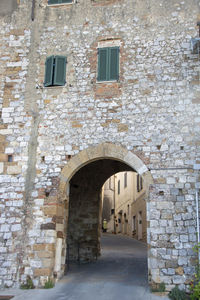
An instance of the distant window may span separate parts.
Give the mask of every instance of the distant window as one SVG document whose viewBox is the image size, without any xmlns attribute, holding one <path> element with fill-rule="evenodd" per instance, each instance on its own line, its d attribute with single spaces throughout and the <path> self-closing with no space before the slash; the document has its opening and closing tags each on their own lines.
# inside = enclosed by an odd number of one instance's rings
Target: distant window
<svg viewBox="0 0 200 300">
<path fill-rule="evenodd" d="M 115 81 L 119 79 L 119 47 L 107 47 L 103 48 L 98 48 L 98 76 L 97 80 L 100 81 Z"/>
<path fill-rule="evenodd" d="M 62 56 L 51 56 L 47 58 L 45 64 L 45 74 L 44 85 L 45 87 L 52 86 L 64 86 L 66 82 L 66 57 Z"/>
<path fill-rule="evenodd" d="M 8 162 L 13 162 L 13 155 L 8 155 Z"/>
<path fill-rule="evenodd" d="M 118 194 L 120 194 L 120 180 L 118 180 Z"/>
<path fill-rule="evenodd" d="M 132 223 L 132 230 L 135 231 L 136 229 L 136 216 L 133 216 Z"/>
<path fill-rule="evenodd" d="M 138 174 L 137 175 L 137 192 L 140 192 L 143 188 L 143 181 L 142 177 Z"/>
<path fill-rule="evenodd" d="M 70 3 L 74 2 L 72 1 L 74 0 L 48 0 L 48 4 L 50 5 L 55 4 Z"/>
<path fill-rule="evenodd" d="M 129 216 L 129 204 L 127 207 L 127 213 Z"/>
<path fill-rule="evenodd" d="M 127 172 L 125 172 L 124 175 L 124 188 L 128 187 L 127 186 Z"/>
<path fill-rule="evenodd" d="M 142 191 L 143 187 L 143 180 L 141 176 L 140 177 L 140 188 Z"/>
</svg>

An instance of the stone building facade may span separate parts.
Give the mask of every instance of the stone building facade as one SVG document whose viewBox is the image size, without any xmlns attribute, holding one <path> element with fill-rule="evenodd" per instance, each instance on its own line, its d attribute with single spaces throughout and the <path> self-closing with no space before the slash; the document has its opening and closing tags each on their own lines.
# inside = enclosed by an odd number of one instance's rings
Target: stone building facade
<svg viewBox="0 0 200 300">
<path fill-rule="evenodd" d="M 135 171 L 142 175 L 146 191 L 148 259 L 149 280 L 153 285 L 164 281 L 169 290 L 175 285 L 185 288 L 194 270 L 192 246 L 196 243 L 196 221 L 195 190 L 198 186 L 199 175 L 194 166 L 199 163 L 199 128 L 200 120 L 199 55 L 191 53 L 190 40 L 198 35 L 197 22 L 200 18 L 199 1 L 159 0 L 79 0 L 59 5 L 48 5 L 48 0 L 2 0 L 0 6 L 0 98 L 1 112 L 0 135 L 0 200 L 1 217 L 0 222 L 0 285 L 10 287 L 26 280 L 27 274 L 40 286 L 48 276 L 59 278 L 63 275 L 67 257 L 89 261 L 97 258 L 100 253 L 99 232 L 100 190 L 107 178 L 120 171 Z M 118 80 L 97 81 L 99 49 L 112 46 L 119 48 L 119 76 Z M 47 57 L 62 56 L 67 58 L 66 71 L 66 85 L 44 87 L 45 64 Z"/>
</svg>

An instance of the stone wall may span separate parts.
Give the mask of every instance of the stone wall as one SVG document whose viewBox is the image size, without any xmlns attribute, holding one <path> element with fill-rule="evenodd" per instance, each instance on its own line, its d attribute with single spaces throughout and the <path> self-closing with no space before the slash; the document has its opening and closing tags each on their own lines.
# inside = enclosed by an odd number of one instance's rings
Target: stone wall
<svg viewBox="0 0 200 300">
<path fill-rule="evenodd" d="M 40 279 L 53 274 L 56 240 L 66 233 L 68 203 L 61 202 L 67 195 L 60 195 L 59 187 L 62 181 L 62 170 L 66 165 L 78 163 L 76 158 L 82 150 L 108 142 L 114 145 L 118 145 L 135 154 L 151 171 L 154 181 L 150 188 L 147 209 L 149 254 L 149 271 L 153 282 L 164 281 L 170 289 L 174 284 L 182 284 L 183 288 L 191 276 L 192 245 L 196 242 L 195 205 L 195 184 L 199 179 L 199 175 L 192 170 L 193 164 L 199 162 L 199 60 L 198 55 L 191 54 L 190 45 L 190 38 L 198 35 L 196 24 L 200 17 L 199 4 L 194 0 L 189 2 L 154 0 L 149 1 L 111 0 L 95 1 L 81 0 L 76 3 L 57 6 L 47 6 L 47 0 L 36 1 L 35 12 L 35 19 L 31 21 L 31 9 L 29 1 L 21 0 L 16 11 L 11 15 L 0 18 L 2 40 L 0 46 L 0 101 L 2 105 L 2 113 L 0 134 L 1 146 L 0 178 L 1 182 L 1 274 L 3 274 L 1 284 L 10 286 L 26 279 L 26 275 L 30 275 L 37 286 Z M 120 77 L 118 82 L 97 83 L 97 45 L 116 40 L 120 45 Z M 66 86 L 43 88 L 45 61 L 48 55 L 67 55 L 67 62 Z M 8 155 L 13 155 L 13 162 L 8 162 Z M 114 153 L 112 159 L 116 158 L 119 153 Z M 63 252 L 66 243 L 63 239 Z"/>
<path fill-rule="evenodd" d="M 30 137 L 31 119 L 29 112 L 24 109 L 24 102 L 26 81 L 28 69 L 28 57 L 31 34 L 29 21 L 26 16 L 30 13 L 25 4 L 21 4 L 21 10 L 14 11 L 15 5 L 8 1 L 7 5 L 1 11 L 0 16 L 4 11 L 6 16 L 0 19 L 1 42 L 0 45 L 0 109 L 1 113 L 0 126 L 0 180 L 1 184 L 0 189 L 0 205 L 1 209 L 0 226 L 0 274 L 1 272 L 0 286 L 10 286 L 19 281 L 20 271 L 24 255 L 25 249 L 23 248 L 26 229 L 25 224 L 25 213 L 26 209 L 25 198 L 25 187 L 28 153 L 28 145 Z M 5 4 L 3 0 L 1 5 Z"/>
</svg>

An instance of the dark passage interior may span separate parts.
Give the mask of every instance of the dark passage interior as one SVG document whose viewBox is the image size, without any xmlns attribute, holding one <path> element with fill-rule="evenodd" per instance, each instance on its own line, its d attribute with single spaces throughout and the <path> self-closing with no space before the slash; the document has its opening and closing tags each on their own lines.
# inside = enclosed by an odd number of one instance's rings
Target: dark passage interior
<svg viewBox="0 0 200 300">
<path fill-rule="evenodd" d="M 82 263 L 96 260 L 100 253 L 100 218 L 102 210 L 101 203 L 102 205 L 102 199 L 101 190 L 104 183 L 109 177 L 116 173 L 124 171 L 135 171 L 124 163 L 116 160 L 106 159 L 102 159 L 90 163 L 79 170 L 72 178 L 70 182 L 69 212 L 68 222 L 67 243 L 67 260 Z"/>
</svg>

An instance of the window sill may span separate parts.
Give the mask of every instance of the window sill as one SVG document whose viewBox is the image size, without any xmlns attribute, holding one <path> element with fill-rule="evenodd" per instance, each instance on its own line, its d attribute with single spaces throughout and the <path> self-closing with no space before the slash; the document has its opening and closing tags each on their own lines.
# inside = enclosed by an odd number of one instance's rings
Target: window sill
<svg viewBox="0 0 200 300">
<path fill-rule="evenodd" d="M 66 87 L 66 85 L 62 86 L 43 86 L 43 89 L 60 89 Z"/>
<path fill-rule="evenodd" d="M 100 83 L 107 83 L 105 84 L 114 83 L 118 83 L 121 81 L 117 80 L 111 80 L 107 81 L 97 81 L 95 82 L 99 84 Z"/>
<path fill-rule="evenodd" d="M 52 7 L 53 7 L 56 6 L 54 7 L 60 6 L 71 5 L 75 3 L 76 2 L 72 2 L 70 3 L 65 3 L 51 4 L 47 4 L 47 6 Z"/>
</svg>

